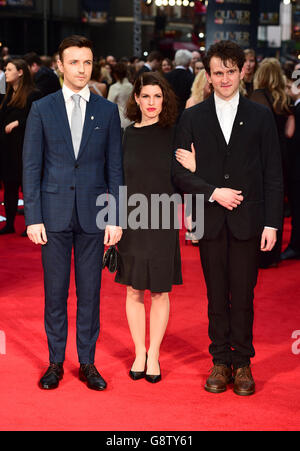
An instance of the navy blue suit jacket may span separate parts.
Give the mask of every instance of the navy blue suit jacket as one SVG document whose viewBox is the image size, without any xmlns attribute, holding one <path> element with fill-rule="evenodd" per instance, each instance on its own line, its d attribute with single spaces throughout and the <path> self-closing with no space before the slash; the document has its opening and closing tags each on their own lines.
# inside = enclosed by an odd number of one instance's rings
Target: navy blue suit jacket
<svg viewBox="0 0 300 451">
<path fill-rule="evenodd" d="M 23 187 L 26 225 L 44 223 L 47 231 L 58 232 L 65 230 L 70 225 L 75 199 L 80 223 L 83 230 L 88 233 L 95 233 L 100 232 L 96 224 L 96 218 L 100 208 L 96 206 L 97 195 L 108 192 L 115 197 L 117 210 L 119 202 L 119 187 L 123 182 L 120 118 L 117 106 L 103 98 L 92 93 L 86 107 L 86 113 L 80 149 L 77 160 L 75 159 L 70 128 L 63 95 L 61 90 L 33 103 L 27 122 L 23 153 Z"/>
</svg>

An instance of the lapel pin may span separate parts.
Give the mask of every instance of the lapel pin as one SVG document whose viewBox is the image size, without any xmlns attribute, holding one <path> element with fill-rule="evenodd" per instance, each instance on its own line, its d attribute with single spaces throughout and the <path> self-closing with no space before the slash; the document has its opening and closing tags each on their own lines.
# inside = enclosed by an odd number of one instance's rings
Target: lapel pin
<svg viewBox="0 0 300 451">
<path fill-rule="evenodd" d="M 241 126 L 245 124 L 244 123 L 243 121 L 241 122 L 240 123 Z"/>
<path fill-rule="evenodd" d="M 94 120 L 94 116 L 91 116 L 91 120 Z"/>
</svg>

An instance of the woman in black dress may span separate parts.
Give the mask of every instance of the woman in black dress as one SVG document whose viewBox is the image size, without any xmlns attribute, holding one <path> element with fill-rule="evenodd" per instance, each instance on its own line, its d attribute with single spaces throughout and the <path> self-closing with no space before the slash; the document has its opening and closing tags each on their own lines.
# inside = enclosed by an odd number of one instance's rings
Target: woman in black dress
<svg viewBox="0 0 300 451">
<path fill-rule="evenodd" d="M 127 286 L 126 311 L 130 329 L 135 348 L 136 358 L 129 373 L 131 378 L 135 380 L 145 377 L 149 382 L 155 383 L 161 379 L 159 360 L 160 346 L 164 336 L 169 317 L 169 293 L 172 289 L 172 284 L 182 284 L 179 236 L 172 219 L 170 229 L 163 229 L 161 221 L 158 229 L 133 229 L 129 219 L 135 208 L 128 207 L 128 225 L 118 246 L 121 257 L 121 263 L 116 276 L 116 281 Z M 162 76 L 150 72 L 142 75 L 136 80 L 133 91 L 127 106 L 127 117 L 135 123 L 126 128 L 123 141 L 124 157 L 124 177 L 128 192 L 128 200 L 134 194 L 142 194 L 148 202 L 148 217 L 150 225 L 151 212 L 150 203 L 152 194 L 166 194 L 170 196 L 175 192 L 171 180 L 173 128 L 177 116 L 175 95 Z M 150 346 L 147 353 L 145 341 L 146 330 L 144 300 L 144 290 L 150 290 L 152 302 L 150 316 Z M 170 217 L 175 218 L 171 207 Z"/>
<path fill-rule="evenodd" d="M 17 211 L 19 189 L 22 183 L 22 152 L 26 123 L 27 118 L 33 101 L 38 99 L 41 95 L 39 91 L 34 88 L 30 73 L 27 65 L 25 61 L 21 59 L 16 59 L 11 61 L 7 64 L 5 72 L 7 85 L 7 92 L 0 106 L 0 162 L 1 174 L 4 186 L 4 200 L 6 216 L 6 225 L 0 231 L 0 235 L 2 235 L 14 232 L 14 222 Z"/>
<path fill-rule="evenodd" d="M 276 58 L 266 58 L 261 63 L 255 75 L 254 82 L 254 90 L 250 100 L 264 105 L 272 111 L 277 127 L 279 137 L 282 159 L 283 171 L 285 186 L 285 192 L 288 193 L 287 180 L 288 156 L 288 142 L 287 138 L 291 138 L 295 130 L 295 119 L 290 105 L 291 101 L 286 93 L 286 83 L 280 63 Z M 260 252 L 260 268 L 276 267 L 280 261 L 281 248 L 282 244 L 282 235 L 283 223 L 281 229 L 277 234 L 277 241 L 271 252 Z"/>
</svg>

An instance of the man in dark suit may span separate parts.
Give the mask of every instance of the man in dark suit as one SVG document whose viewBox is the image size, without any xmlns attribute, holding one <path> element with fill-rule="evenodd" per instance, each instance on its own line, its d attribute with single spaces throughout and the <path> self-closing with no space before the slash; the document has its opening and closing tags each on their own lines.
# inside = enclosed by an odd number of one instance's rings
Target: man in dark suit
<svg viewBox="0 0 300 451">
<path fill-rule="evenodd" d="M 300 204 L 299 200 L 300 184 L 300 90 L 295 86 L 293 84 L 290 90 L 290 94 L 294 101 L 295 129 L 294 135 L 290 141 L 291 152 L 289 156 L 289 187 L 291 207 L 292 225 L 292 229 L 290 241 L 288 246 L 281 255 L 281 260 L 296 259 L 300 259 Z"/>
<path fill-rule="evenodd" d="M 35 84 L 42 94 L 42 97 L 46 96 L 57 91 L 61 89 L 61 86 L 58 78 L 54 71 L 42 65 L 41 57 L 34 52 L 24 55 L 24 60 L 26 61 L 32 75 Z"/>
<path fill-rule="evenodd" d="M 178 117 L 180 117 L 186 106 L 187 101 L 191 95 L 191 90 L 193 83 L 194 79 L 194 75 L 189 69 L 190 64 L 192 59 L 192 54 L 187 50 L 182 49 L 177 51 L 175 55 L 175 69 L 164 75 L 171 86 L 177 98 L 178 102 Z"/>
<path fill-rule="evenodd" d="M 162 60 L 162 55 L 157 51 L 153 51 L 148 55 L 146 63 L 141 67 L 136 76 L 136 79 L 144 73 L 147 72 L 157 71 L 160 67 Z"/>
<path fill-rule="evenodd" d="M 283 195 L 281 161 L 278 137 L 273 117 L 269 110 L 240 96 L 239 85 L 244 73 L 244 55 L 242 49 L 233 42 L 223 41 L 212 46 L 205 59 L 205 67 L 209 82 L 213 85 L 214 93 L 205 101 L 185 111 L 178 126 L 175 146 L 177 150 L 173 168 L 173 181 L 184 193 L 204 194 L 204 235 L 200 243 L 200 254 L 207 287 L 210 347 L 214 365 L 205 387 L 207 391 L 215 393 L 224 392 L 234 376 L 234 392 L 240 395 L 254 394 L 255 386 L 250 367 L 250 359 L 254 356 L 253 337 L 253 307 L 254 289 L 257 281 L 259 249 L 270 252 L 276 241 L 276 230 L 281 226 Z M 196 165 L 187 170 L 192 153 L 188 151 L 192 143 L 195 150 Z"/>
<path fill-rule="evenodd" d="M 41 244 L 45 291 L 45 326 L 49 345 L 50 366 L 40 382 L 41 389 L 55 389 L 63 375 L 63 366 L 67 336 L 67 305 L 72 249 L 74 249 L 75 274 L 77 298 L 77 348 L 80 365 L 79 379 L 88 383 L 89 388 L 99 390 L 106 389 L 106 383 L 94 365 L 96 343 L 99 333 L 99 322 L 101 267 L 104 245 L 113 245 L 121 239 L 122 230 L 118 225 L 118 217 L 110 214 L 110 225 L 96 223 L 99 211 L 95 201 L 101 193 L 107 199 L 107 192 L 113 196 L 118 210 L 119 188 L 122 182 L 121 131 L 117 106 L 90 92 L 88 86 L 92 71 L 93 57 L 92 44 L 86 37 L 72 36 L 62 42 L 59 49 L 59 69 L 64 75 L 63 89 L 34 103 L 28 119 L 24 147 L 24 169 L 23 173 L 25 212 L 28 238 L 36 244 Z M 114 212 L 113 201 L 109 207 Z"/>
</svg>

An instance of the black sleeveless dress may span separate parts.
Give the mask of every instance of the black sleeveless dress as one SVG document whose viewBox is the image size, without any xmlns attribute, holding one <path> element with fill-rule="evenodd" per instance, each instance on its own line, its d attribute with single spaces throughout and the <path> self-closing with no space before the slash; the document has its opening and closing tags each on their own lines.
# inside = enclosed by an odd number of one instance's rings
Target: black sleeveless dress
<svg viewBox="0 0 300 451">
<path fill-rule="evenodd" d="M 182 284 L 181 262 L 178 230 L 175 229 L 173 219 L 174 209 L 170 208 L 171 226 L 168 230 L 164 229 L 160 220 L 158 229 L 124 229 L 122 238 L 118 245 L 121 260 L 116 276 L 115 281 L 122 284 L 131 286 L 138 290 L 149 290 L 154 293 L 165 292 L 171 292 L 173 284 Z M 131 125 L 125 131 L 123 142 L 124 174 L 125 185 L 127 186 L 127 199 L 134 194 L 143 194 L 148 201 L 148 224 L 151 224 L 151 194 L 164 194 L 173 195 L 175 191 L 171 181 L 172 143 L 174 130 L 172 127 L 164 128 L 157 124 L 138 128 Z M 137 206 L 127 207 L 128 219 Z"/>
</svg>

